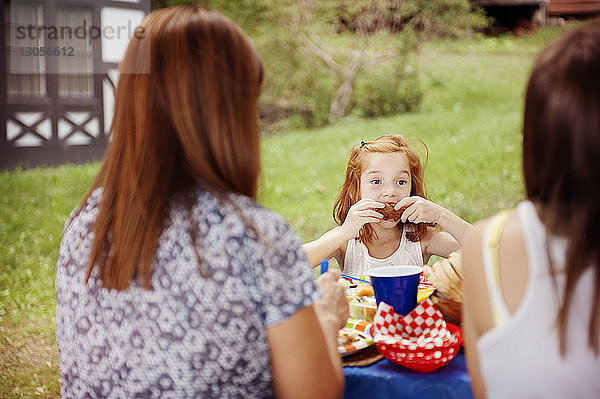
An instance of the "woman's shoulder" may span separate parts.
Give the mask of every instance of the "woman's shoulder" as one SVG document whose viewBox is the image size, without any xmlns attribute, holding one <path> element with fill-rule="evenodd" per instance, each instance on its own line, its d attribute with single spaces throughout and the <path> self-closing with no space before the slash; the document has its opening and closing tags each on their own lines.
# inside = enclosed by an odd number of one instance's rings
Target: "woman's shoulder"
<svg viewBox="0 0 600 399">
<path fill-rule="evenodd" d="M 477 221 L 472 224 L 472 229 L 470 233 L 467 237 L 467 242 L 470 238 L 477 237 L 482 237 L 487 227 L 494 216 L 492 216 Z"/>
<path fill-rule="evenodd" d="M 88 225 L 92 223 L 97 213 L 99 204 L 102 197 L 102 188 L 96 188 L 76 207 L 71 212 L 65 222 L 63 230 L 63 235 L 73 224 L 80 225 Z"/>
<path fill-rule="evenodd" d="M 468 236 L 467 236 L 463 245 L 463 254 L 467 253 L 471 255 L 481 252 L 483 236 L 486 230 L 488 225 L 491 218 L 487 218 L 478 221 L 472 224 L 472 229 Z"/>
<path fill-rule="evenodd" d="M 262 233 L 267 235 L 274 234 L 279 234 L 285 231 L 292 230 L 289 225 L 281 214 L 258 203 L 249 197 L 237 194 L 231 194 L 230 197 L 234 204 L 234 208 L 239 212 L 240 217 L 245 218 L 252 223 L 255 228 Z"/>
<path fill-rule="evenodd" d="M 525 200 L 520 202 L 514 207 L 500 210 L 491 216 L 473 223 L 473 229 L 470 234 L 471 238 L 477 236 L 482 237 L 489 230 L 494 230 L 494 232 L 509 231 L 519 228 L 518 220 L 523 212 L 528 212 L 533 211 L 535 214 L 535 206 L 529 201 Z"/>
<path fill-rule="evenodd" d="M 230 198 L 235 204 L 239 206 L 239 209 L 245 211 L 246 215 L 254 220 L 259 225 L 261 221 L 265 221 L 269 223 L 285 223 L 283 216 L 279 213 L 258 203 L 253 199 L 243 195 L 237 194 L 230 194 Z"/>
<path fill-rule="evenodd" d="M 468 257 L 474 256 L 477 259 L 482 260 L 483 247 L 491 245 L 492 241 L 499 242 L 500 240 L 509 241 L 511 245 L 521 234 L 521 227 L 520 227 L 518 210 L 521 205 L 520 204 L 513 208 L 502 210 L 487 218 L 475 222 L 470 233 L 467 237 L 463 245 L 463 253 Z"/>
<path fill-rule="evenodd" d="M 497 239 L 509 239 L 514 238 L 514 233 L 521 231 L 519 219 L 520 219 L 520 209 L 528 209 L 529 203 L 525 201 L 512 208 L 499 211 L 492 216 L 477 222 L 473 226 L 473 234 L 482 238 L 485 235 L 497 236 Z"/>
<path fill-rule="evenodd" d="M 251 198 L 240 194 L 230 193 L 218 196 L 200 188 L 196 194 L 193 207 L 195 215 L 207 220 L 210 224 L 217 224 L 224 223 L 230 227 L 243 226 L 247 229 L 260 236 L 262 240 L 275 241 L 285 236 L 295 236 L 293 230 L 280 214 L 259 204 Z"/>
</svg>

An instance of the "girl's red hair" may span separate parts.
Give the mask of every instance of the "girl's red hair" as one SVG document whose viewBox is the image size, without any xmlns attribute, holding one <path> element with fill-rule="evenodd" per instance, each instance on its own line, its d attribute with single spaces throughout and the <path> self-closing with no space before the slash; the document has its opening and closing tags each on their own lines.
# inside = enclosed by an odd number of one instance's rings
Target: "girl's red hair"
<svg viewBox="0 0 600 399">
<path fill-rule="evenodd" d="M 351 206 L 360 199 L 360 177 L 366 166 L 366 158 L 369 153 L 388 153 L 401 152 L 406 154 L 409 164 L 411 179 L 411 196 L 415 195 L 427 198 L 426 188 L 424 180 L 424 171 L 428 155 L 427 146 L 419 140 L 425 149 L 425 162 L 422 163 L 418 153 L 411 147 L 408 141 L 402 134 L 388 134 L 380 137 L 373 141 L 363 142 L 358 146 L 352 148 L 349 159 L 344 182 L 336 199 L 333 211 L 333 217 L 338 225 L 343 224 Z M 406 233 L 407 238 L 412 241 L 420 241 L 426 234 L 428 227 L 424 224 L 417 224 L 413 230 Z M 365 224 L 360 232 L 359 239 L 363 242 L 368 243 L 375 239 L 375 233 L 369 224 Z M 397 224 L 402 230 L 402 223 Z"/>
</svg>

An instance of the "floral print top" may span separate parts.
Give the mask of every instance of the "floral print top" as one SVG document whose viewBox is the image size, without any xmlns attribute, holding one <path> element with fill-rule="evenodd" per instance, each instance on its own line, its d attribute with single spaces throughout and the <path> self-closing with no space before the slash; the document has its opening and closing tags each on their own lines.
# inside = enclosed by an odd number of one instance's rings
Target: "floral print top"
<svg viewBox="0 0 600 399">
<path fill-rule="evenodd" d="M 60 247 L 56 270 L 57 327 L 62 398 L 255 398 L 272 397 L 271 365 L 265 329 L 284 321 L 301 308 L 312 304 L 320 294 L 312 278 L 312 272 L 296 235 L 280 216 L 258 205 L 247 197 L 230 194 L 221 199 L 200 188 L 195 192 L 191 208 L 182 196 L 175 196 L 169 206 L 163 229 L 158 241 L 153 262 L 152 290 L 147 290 L 135 281 L 124 291 L 102 288 L 95 268 L 86 286 L 84 282 L 93 236 L 92 227 L 103 191 L 95 190 L 80 213 L 70 218 L 66 225 Z M 206 276 L 202 277 L 200 267 Z"/>
</svg>

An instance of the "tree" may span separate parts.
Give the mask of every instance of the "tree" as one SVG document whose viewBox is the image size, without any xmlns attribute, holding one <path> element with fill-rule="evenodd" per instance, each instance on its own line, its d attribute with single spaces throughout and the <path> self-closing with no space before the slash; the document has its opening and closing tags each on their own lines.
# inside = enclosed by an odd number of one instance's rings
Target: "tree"
<svg viewBox="0 0 600 399">
<path fill-rule="evenodd" d="M 374 30 L 378 30 L 378 26 L 386 25 L 386 17 L 376 0 L 369 0 L 369 4 L 362 8 L 363 12 L 355 16 L 353 23 L 354 31 L 353 45 L 346 49 L 345 53 L 336 60 L 334 54 L 314 31 L 310 31 L 298 35 L 304 46 L 303 50 L 315 56 L 321 60 L 329 75 L 334 79 L 336 86 L 335 94 L 331 100 L 328 120 L 331 125 L 349 113 L 351 106 L 351 102 L 355 81 L 361 72 L 386 61 L 391 60 L 399 56 L 395 50 L 381 51 L 374 51 L 370 49 L 371 42 L 370 37 Z M 302 0 L 305 20 L 310 21 L 311 12 L 315 7 L 310 0 Z M 304 26 L 311 26 L 307 22 Z"/>
<path fill-rule="evenodd" d="M 400 58 L 409 56 L 418 50 L 418 42 L 396 39 L 397 44 L 386 50 L 373 50 L 371 37 L 382 31 L 388 31 L 397 36 L 402 34 L 410 36 L 414 31 L 420 40 L 433 36 L 458 36 L 485 25 L 485 21 L 481 14 L 474 12 L 469 0 L 341 0 L 329 2 L 326 9 L 310 0 L 299 0 L 304 21 L 300 26 L 307 27 L 298 36 L 304 51 L 318 58 L 324 67 L 327 74 L 333 78 L 336 87 L 331 100 L 328 121 L 333 123 L 350 112 L 355 84 L 362 72 L 387 61 L 402 63 Z M 347 30 L 354 34 L 353 46 L 332 50 L 315 31 L 311 22 L 313 15 L 331 12 L 335 14 L 334 19 L 336 32 Z M 395 77 L 401 77 L 402 73 L 397 73 L 397 67 Z M 397 96 L 392 96 L 395 101 Z"/>
<path fill-rule="evenodd" d="M 361 71 L 371 68 L 378 64 L 393 58 L 396 54 L 388 53 L 380 53 L 372 54 L 368 52 L 369 43 L 368 36 L 361 34 L 356 36 L 357 47 L 352 50 L 349 58 L 345 63 L 335 60 L 325 44 L 321 40 L 317 34 L 313 33 L 309 35 L 300 35 L 300 39 L 305 46 L 304 50 L 320 59 L 326 67 L 329 74 L 335 81 L 337 88 L 331 101 L 329 117 L 328 118 L 329 123 L 333 124 L 340 118 L 347 115 L 350 107 L 354 84 L 357 77 Z"/>
</svg>

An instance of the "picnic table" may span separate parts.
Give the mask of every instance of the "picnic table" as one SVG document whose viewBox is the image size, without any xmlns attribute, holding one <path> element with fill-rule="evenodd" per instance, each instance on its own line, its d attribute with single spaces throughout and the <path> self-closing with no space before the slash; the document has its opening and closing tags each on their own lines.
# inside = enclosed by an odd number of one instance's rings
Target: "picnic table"
<svg viewBox="0 0 600 399">
<path fill-rule="evenodd" d="M 463 349 L 462 348 L 453 360 L 445 366 L 433 373 L 418 373 L 397 365 L 385 358 L 369 366 L 357 367 L 344 367 L 345 381 L 344 399 L 398 399 L 407 398 L 430 399 L 469 399 L 473 397 Z"/>
</svg>

